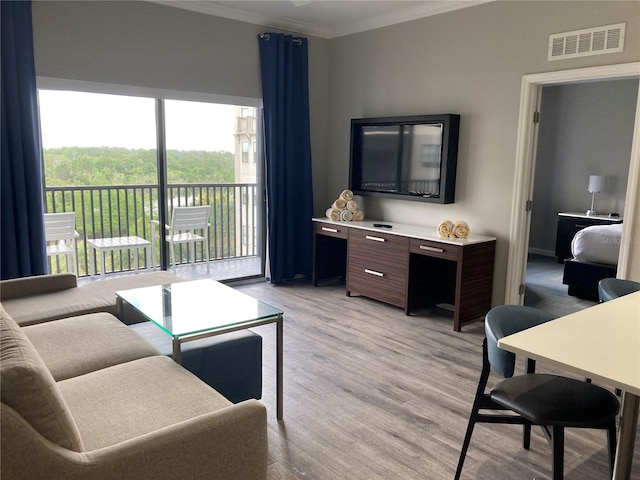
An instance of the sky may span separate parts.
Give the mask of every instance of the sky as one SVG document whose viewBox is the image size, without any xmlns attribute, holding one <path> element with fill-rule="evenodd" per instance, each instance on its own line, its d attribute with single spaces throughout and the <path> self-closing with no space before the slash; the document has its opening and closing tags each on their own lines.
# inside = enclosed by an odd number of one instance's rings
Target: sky
<svg viewBox="0 0 640 480">
<path fill-rule="evenodd" d="M 156 145 L 155 100 L 150 98 L 50 90 L 39 90 L 39 101 L 43 149 L 77 146 L 82 147 L 122 147 L 132 149 L 155 149 Z M 208 103 L 165 100 L 167 149 L 218 151 L 234 152 L 234 139 L 233 135 L 235 118 L 234 106 Z"/>
</svg>

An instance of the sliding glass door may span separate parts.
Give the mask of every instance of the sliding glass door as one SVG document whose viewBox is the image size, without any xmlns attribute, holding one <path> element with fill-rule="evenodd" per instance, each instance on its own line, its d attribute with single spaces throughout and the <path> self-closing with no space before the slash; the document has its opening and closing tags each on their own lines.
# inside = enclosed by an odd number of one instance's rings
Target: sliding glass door
<svg viewBox="0 0 640 480">
<path fill-rule="evenodd" d="M 240 106 L 170 100 L 164 100 L 167 178 L 167 201 L 170 211 L 173 206 L 211 205 L 210 249 L 212 258 L 220 260 L 236 260 L 225 264 L 230 274 L 235 269 L 236 273 L 231 276 L 238 278 L 263 274 L 260 250 L 262 239 L 260 226 L 261 208 L 256 201 L 258 195 L 256 146 L 257 138 L 255 108 Z M 186 251 L 180 254 L 186 258 Z"/>
<path fill-rule="evenodd" d="M 85 247 L 87 239 L 135 235 L 151 240 L 151 222 L 169 223 L 173 206 L 211 205 L 210 252 L 198 250 L 198 260 L 203 262 L 206 254 L 213 262 L 210 276 L 219 280 L 263 275 L 262 246 L 262 202 L 256 201 L 262 188 L 259 184 L 261 162 L 256 162 L 257 138 L 255 108 L 243 106 L 54 90 L 39 90 L 47 212 L 75 211 L 79 238 L 77 244 L 80 275 L 87 275 L 90 259 Z M 107 273 L 133 270 L 129 255 L 115 252 L 108 258 L 105 267 Z M 197 275 L 188 264 L 186 250 L 177 257 L 186 277 Z M 161 258 L 159 247 L 152 264 L 167 264 Z M 50 266 L 52 271 L 63 268 L 57 263 Z M 164 197 L 167 208 L 158 207 Z"/>
</svg>

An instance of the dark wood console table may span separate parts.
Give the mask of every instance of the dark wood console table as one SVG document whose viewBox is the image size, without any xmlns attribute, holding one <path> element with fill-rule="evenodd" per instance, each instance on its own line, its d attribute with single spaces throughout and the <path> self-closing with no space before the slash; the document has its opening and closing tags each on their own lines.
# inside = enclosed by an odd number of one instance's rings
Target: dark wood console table
<svg viewBox="0 0 640 480">
<path fill-rule="evenodd" d="M 403 308 L 408 316 L 413 308 L 425 306 L 448 305 L 454 310 L 454 331 L 460 331 L 462 325 L 485 315 L 491 307 L 491 302 L 496 238 L 474 235 L 468 239 L 442 238 L 437 235 L 435 228 L 430 228 L 387 222 L 392 228 L 373 227 L 374 221 L 352 222 L 334 222 L 325 218 L 314 218 L 313 284 L 317 286 L 318 281 L 337 276 L 346 278 L 347 295 L 358 294 Z"/>
</svg>

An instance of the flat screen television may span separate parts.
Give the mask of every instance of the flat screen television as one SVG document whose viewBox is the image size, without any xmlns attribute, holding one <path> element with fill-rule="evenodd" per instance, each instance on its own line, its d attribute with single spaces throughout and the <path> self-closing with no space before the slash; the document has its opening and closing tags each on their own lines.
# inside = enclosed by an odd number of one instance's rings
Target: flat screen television
<svg viewBox="0 0 640 480">
<path fill-rule="evenodd" d="M 452 114 L 351 119 L 350 177 L 349 182 L 350 189 L 357 195 L 393 198 L 438 203 L 454 203 L 460 115 Z"/>
</svg>

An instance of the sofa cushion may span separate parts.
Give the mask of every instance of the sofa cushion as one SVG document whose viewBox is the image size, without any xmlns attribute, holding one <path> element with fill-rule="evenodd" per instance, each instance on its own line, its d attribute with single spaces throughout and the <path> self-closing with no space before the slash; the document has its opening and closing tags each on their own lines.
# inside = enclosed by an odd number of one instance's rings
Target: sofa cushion
<svg viewBox="0 0 640 480">
<path fill-rule="evenodd" d="M 35 429 L 47 439 L 67 449 L 79 452 L 83 450 L 83 444 L 77 427 L 53 378 L 35 349 L 16 323 L 0 305 L 0 394 L 2 402 L 16 411 Z"/>
<path fill-rule="evenodd" d="M 189 372 L 165 356 L 153 356 L 125 363 L 62 381 L 58 384 L 81 433 L 85 447 L 88 451 L 110 446 L 126 440 L 148 434 L 166 427 L 233 405 L 221 395 Z"/>
<path fill-rule="evenodd" d="M 144 357 L 161 354 L 157 349 L 134 332 L 115 317 L 107 313 L 96 313 L 79 316 L 23 327 L 22 330 L 33 345 L 56 381 L 85 374 L 97 370 Z"/>
<path fill-rule="evenodd" d="M 67 317 L 100 312 L 106 312 L 116 315 L 116 291 L 182 281 L 179 277 L 164 271 L 160 271 L 110 278 L 103 280 L 91 280 L 75 288 L 68 288 L 52 292 L 7 299 L 2 302 L 5 309 L 19 325 L 24 326 L 63 318 Z M 143 320 L 139 318 L 126 323 Z"/>
<path fill-rule="evenodd" d="M 68 289 L 77 287 L 77 278 L 75 274 L 69 273 L 57 274 L 31 276 L 4 280 L 0 281 L 0 301 L 5 302 L 10 299 Z"/>
</svg>

